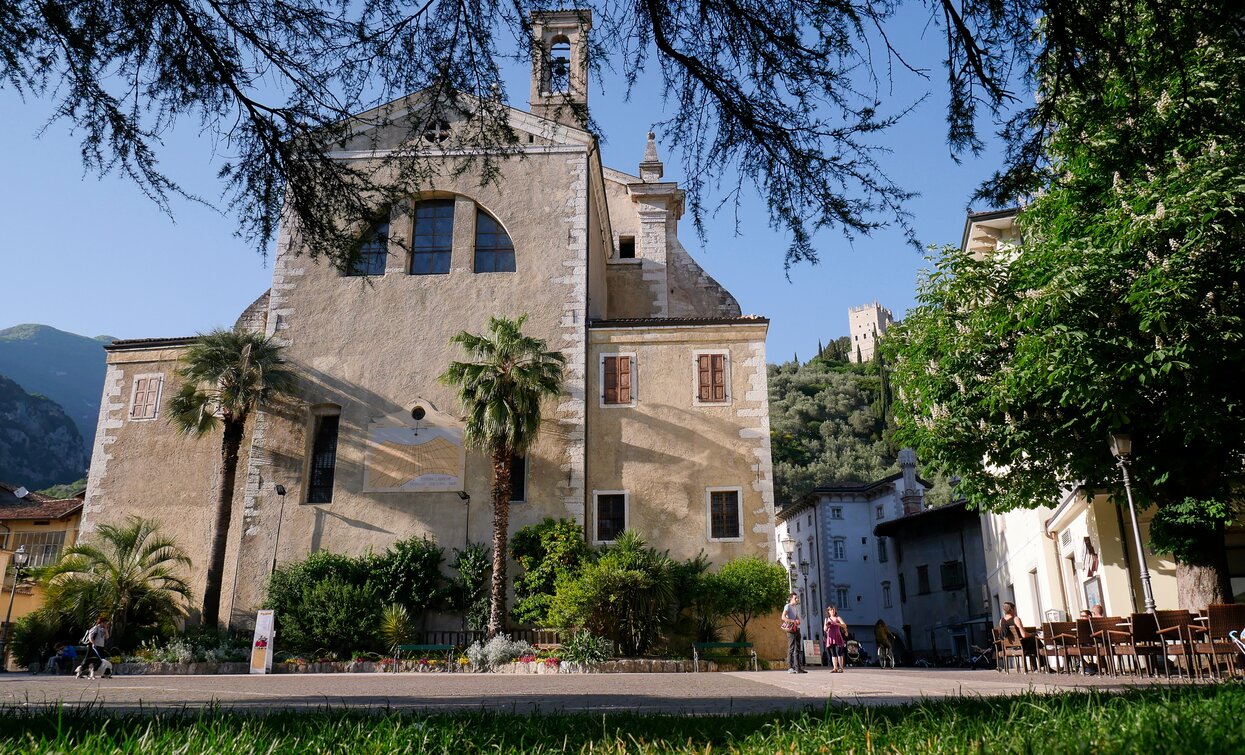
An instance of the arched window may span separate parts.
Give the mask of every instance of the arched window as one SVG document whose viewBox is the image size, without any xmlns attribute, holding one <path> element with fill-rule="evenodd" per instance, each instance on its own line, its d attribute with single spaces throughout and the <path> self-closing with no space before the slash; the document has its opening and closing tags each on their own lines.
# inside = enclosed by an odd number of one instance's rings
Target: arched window
<svg viewBox="0 0 1245 755">
<path fill-rule="evenodd" d="M 474 264 L 474 273 L 497 272 L 514 272 L 516 268 L 514 248 L 509 237 L 503 228 L 489 215 L 482 210 L 477 210 Z"/>
<path fill-rule="evenodd" d="M 444 274 L 449 273 L 453 238 L 454 212 L 454 199 L 437 199 L 418 202 L 415 206 L 410 273 L 414 275 Z"/>
<path fill-rule="evenodd" d="M 549 55 L 549 93 L 565 93 L 569 91 L 570 63 L 570 42 L 565 36 L 559 36 L 554 38 Z"/>
<path fill-rule="evenodd" d="M 386 267 L 389 226 L 388 221 L 374 225 L 363 238 L 360 246 L 359 257 L 350 270 L 349 275 L 358 276 L 383 275 Z"/>
</svg>

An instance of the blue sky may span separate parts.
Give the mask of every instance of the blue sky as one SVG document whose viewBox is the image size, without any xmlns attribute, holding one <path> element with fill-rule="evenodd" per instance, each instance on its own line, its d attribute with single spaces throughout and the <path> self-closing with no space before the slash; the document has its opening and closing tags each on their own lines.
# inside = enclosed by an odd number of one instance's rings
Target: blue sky
<svg viewBox="0 0 1245 755">
<path fill-rule="evenodd" d="M 174 219 L 163 214 L 137 187 L 117 175 L 100 178 L 82 169 L 77 139 L 63 122 L 52 123 L 40 134 L 52 109 L 48 100 L 21 100 L 9 88 L 0 90 L 0 136 L 9 147 L 0 159 L 0 215 L 6 228 L 0 249 L 5 285 L 0 298 L 0 328 L 32 321 L 88 336 L 105 334 L 123 338 L 181 336 L 231 324 L 241 310 L 268 287 L 271 263 L 233 234 L 236 220 L 193 202 L 174 202 Z M 821 264 L 793 266 L 787 281 L 782 265 L 789 238 L 770 227 L 763 199 L 754 193 L 744 195 L 737 236 L 731 207 L 709 219 L 707 239 L 698 240 L 687 215 L 679 236 L 697 260 L 738 298 L 744 312 L 771 317 L 768 347 L 770 362 L 812 357 L 818 343 L 847 333 L 847 308 L 877 299 L 900 317 L 911 305 L 923 254 L 905 244 L 899 231 L 890 228 L 850 242 L 834 229 L 817 237 Z M 892 84 L 880 82 L 887 109 L 900 110 L 929 91 L 931 96 L 877 142 L 893 151 L 881 159 L 890 176 L 903 187 L 922 194 L 906 206 L 922 244 L 958 244 L 972 189 L 996 167 L 998 150 L 955 164 L 945 144 L 945 74 L 938 61 L 943 43 L 938 29 L 924 27 L 925 14 L 911 7 L 891 31 L 891 38 L 913 64 L 930 70 L 928 82 L 897 67 Z M 650 123 L 663 119 L 658 76 L 650 70 L 627 103 L 620 76 L 594 82 L 588 103 L 604 134 L 603 160 L 609 166 L 636 173 Z M 161 164 L 183 187 L 212 201 L 220 199 L 213 144 L 189 121 L 168 136 Z M 528 68 L 517 64 L 506 70 L 507 90 L 512 106 L 526 108 Z M 682 178 L 677 156 L 660 144 L 668 181 Z"/>
</svg>

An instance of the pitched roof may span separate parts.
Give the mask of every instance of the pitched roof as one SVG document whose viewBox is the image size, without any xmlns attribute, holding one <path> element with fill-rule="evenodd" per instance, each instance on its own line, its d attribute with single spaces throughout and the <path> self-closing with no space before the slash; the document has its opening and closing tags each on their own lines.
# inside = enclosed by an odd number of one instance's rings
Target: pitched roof
<svg viewBox="0 0 1245 755">
<path fill-rule="evenodd" d="M 36 492 L 28 492 L 21 498 L 17 497 L 16 492 L 21 486 L 0 482 L 0 520 L 31 519 L 58 519 L 66 517 L 80 510 L 84 502 L 81 498 L 54 499 Z"/>
<path fill-rule="evenodd" d="M 874 534 L 884 536 L 889 535 L 911 526 L 926 526 L 935 519 L 939 519 L 956 514 L 960 515 L 977 514 L 968 510 L 966 501 L 960 500 L 942 505 L 929 508 L 922 511 L 878 524 L 874 529 Z"/>
<path fill-rule="evenodd" d="M 177 337 L 175 338 L 151 338 L 116 340 L 104 346 L 105 351 L 115 351 L 139 348 L 159 348 L 185 346 L 195 341 L 197 337 Z"/>
</svg>

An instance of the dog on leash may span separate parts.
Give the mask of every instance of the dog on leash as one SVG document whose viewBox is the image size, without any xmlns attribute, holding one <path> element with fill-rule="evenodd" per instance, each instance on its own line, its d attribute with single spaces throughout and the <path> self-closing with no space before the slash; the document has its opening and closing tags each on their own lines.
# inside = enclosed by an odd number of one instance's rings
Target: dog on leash
<svg viewBox="0 0 1245 755">
<path fill-rule="evenodd" d="M 101 658 L 98 667 L 100 677 L 105 679 L 112 678 L 113 674 L 113 664 L 106 658 Z M 83 678 L 85 673 L 87 678 L 92 679 L 96 679 L 95 668 L 93 667 L 88 668 L 87 663 L 85 662 L 74 670 L 77 678 Z"/>
</svg>

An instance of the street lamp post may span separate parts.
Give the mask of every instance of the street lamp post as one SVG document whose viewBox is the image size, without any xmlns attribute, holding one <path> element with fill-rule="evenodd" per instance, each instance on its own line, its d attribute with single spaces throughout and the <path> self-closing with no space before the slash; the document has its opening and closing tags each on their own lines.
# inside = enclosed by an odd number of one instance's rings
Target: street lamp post
<svg viewBox="0 0 1245 755">
<path fill-rule="evenodd" d="M 805 610 L 804 612 L 808 619 L 805 623 L 805 639 L 812 639 L 811 626 L 814 607 L 809 599 L 808 584 L 808 577 L 810 566 L 809 561 L 801 561 L 799 565 L 800 570 L 803 577 L 803 601 L 805 605 Z"/>
<path fill-rule="evenodd" d="M 17 584 L 23 575 L 24 567 L 28 560 L 28 555 L 23 544 L 13 553 L 12 562 L 15 567 L 13 582 L 10 593 L 10 599 L 6 615 L 3 634 L 0 638 L 0 672 L 7 671 L 7 656 L 9 640 L 11 629 L 11 618 L 13 605 Z"/>
<path fill-rule="evenodd" d="M 1143 588 L 1145 610 L 1150 613 L 1155 613 L 1156 605 L 1153 595 L 1150 576 L 1147 564 L 1136 511 L 1131 491 L 1131 483 L 1128 466 L 1131 455 L 1131 439 L 1128 434 L 1111 433 L 1111 451 L 1122 473 L 1132 526 L 1139 567 L 1139 577 Z"/>
<path fill-rule="evenodd" d="M 277 566 L 279 540 L 283 518 L 284 505 L 286 492 L 285 486 L 278 484 L 275 487 L 275 491 L 280 500 L 279 513 L 277 525 L 274 538 L 273 556 L 270 574 L 275 574 L 275 570 Z"/>
</svg>

